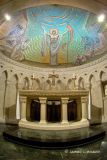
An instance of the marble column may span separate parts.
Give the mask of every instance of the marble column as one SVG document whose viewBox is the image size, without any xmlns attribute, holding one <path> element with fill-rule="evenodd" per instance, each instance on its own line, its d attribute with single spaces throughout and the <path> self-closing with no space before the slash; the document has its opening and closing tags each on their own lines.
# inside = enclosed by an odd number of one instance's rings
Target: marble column
<svg viewBox="0 0 107 160">
<path fill-rule="evenodd" d="M 16 105 L 16 119 L 20 119 L 21 117 L 21 115 L 20 108 L 21 110 L 20 105 L 20 100 L 19 91 L 22 90 L 23 86 L 23 84 L 18 82 L 16 85 L 17 86 L 16 89 L 17 94 Z"/>
<path fill-rule="evenodd" d="M 27 105 L 27 97 L 25 96 L 20 96 L 21 108 L 21 120 L 27 121 L 26 120 L 26 111 L 27 107 L 26 109 Z"/>
<path fill-rule="evenodd" d="M 104 108 L 103 111 L 104 109 L 104 114 L 102 118 L 102 122 L 107 122 L 107 96 L 105 96 L 106 97 L 103 97 L 104 104 Z"/>
<path fill-rule="evenodd" d="M 65 124 L 66 123 L 67 125 L 68 121 L 68 116 L 67 109 L 67 105 L 69 98 L 65 97 L 66 98 L 61 98 L 62 106 L 61 113 L 62 111 L 62 122 L 60 123 Z"/>
<path fill-rule="evenodd" d="M 81 110 L 82 112 L 81 107 L 81 100 L 80 99 L 76 99 L 77 107 L 77 121 L 81 120 Z"/>
<path fill-rule="evenodd" d="M 102 81 L 100 80 L 96 82 L 97 87 L 98 91 L 97 93 L 98 99 L 97 99 L 99 106 L 98 104 L 99 109 L 100 107 L 102 111 L 101 110 L 102 119 L 104 115 L 104 108 L 103 95 L 103 90 Z"/>
<path fill-rule="evenodd" d="M 40 109 L 40 123 L 42 124 L 46 123 L 46 111 L 47 113 L 46 106 L 46 102 L 47 98 L 45 97 L 39 97 L 40 103 L 41 104 Z"/>
<path fill-rule="evenodd" d="M 80 120 L 87 120 L 87 115 L 88 117 L 87 110 L 87 97 L 81 97 L 81 101 L 82 113 L 82 119 Z"/>
<path fill-rule="evenodd" d="M 90 121 L 91 119 L 91 112 L 92 106 L 92 102 L 91 89 L 91 83 L 87 83 L 85 88 L 89 91 L 88 100 L 88 117 L 87 117 Z"/>
<path fill-rule="evenodd" d="M 0 122 L 5 122 L 5 101 L 6 87 L 6 79 L 3 79 L 6 77 L 0 77 L 1 78 L 0 81 Z"/>
<path fill-rule="evenodd" d="M 6 80 L 5 84 L 6 83 L 6 91 L 5 90 L 6 94 L 5 94 L 5 108 L 8 108 L 8 106 L 11 106 L 10 104 L 12 103 L 11 101 L 13 101 L 13 96 L 11 100 L 11 95 L 10 92 L 11 92 L 11 89 L 13 85 L 12 82 L 10 80 Z M 12 105 L 13 105 L 13 104 Z"/>
<path fill-rule="evenodd" d="M 10 123 L 16 123 L 16 101 L 17 95 L 16 97 L 17 92 L 17 88 L 16 87 L 17 81 L 15 77 L 13 75 L 10 80 L 9 78 L 6 82 L 6 87 L 5 94 L 6 92 L 5 96 L 5 100 L 4 107 L 5 105 L 4 110 L 5 120 L 9 122 Z"/>
</svg>

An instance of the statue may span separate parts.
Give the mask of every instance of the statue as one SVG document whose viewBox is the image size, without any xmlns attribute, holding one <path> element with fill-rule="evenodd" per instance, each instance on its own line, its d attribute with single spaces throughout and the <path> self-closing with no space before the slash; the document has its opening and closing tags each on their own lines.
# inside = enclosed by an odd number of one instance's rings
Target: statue
<svg viewBox="0 0 107 160">
<path fill-rule="evenodd" d="M 75 90 L 76 88 L 75 79 L 76 81 L 76 76 L 77 75 L 73 74 L 71 79 L 68 80 L 67 89 L 70 90 Z"/>
<path fill-rule="evenodd" d="M 59 78 L 59 75 L 58 74 L 54 74 L 54 72 L 53 70 L 53 74 L 49 74 L 49 78 L 52 78 L 52 86 L 55 86 L 55 78 Z"/>
</svg>

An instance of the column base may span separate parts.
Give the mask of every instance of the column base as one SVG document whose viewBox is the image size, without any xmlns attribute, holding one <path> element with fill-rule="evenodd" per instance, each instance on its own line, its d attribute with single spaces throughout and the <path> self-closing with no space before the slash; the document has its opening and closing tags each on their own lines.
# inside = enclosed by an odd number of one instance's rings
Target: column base
<svg viewBox="0 0 107 160">
<path fill-rule="evenodd" d="M 42 120 L 38 123 L 42 124 L 46 124 L 47 122 Z"/>
<path fill-rule="evenodd" d="M 82 119 L 78 122 L 80 122 L 85 126 L 87 126 L 85 127 L 89 126 L 89 122 L 88 119 Z"/>
<path fill-rule="evenodd" d="M 88 121 L 88 119 L 83 118 L 79 121 Z"/>
<path fill-rule="evenodd" d="M 64 122 L 64 120 L 60 123 L 63 124 L 69 124 L 69 122 L 65 120 Z"/>
<path fill-rule="evenodd" d="M 21 119 L 19 122 L 19 126 L 22 127 L 26 124 L 27 124 L 28 121 L 25 119 Z"/>
</svg>

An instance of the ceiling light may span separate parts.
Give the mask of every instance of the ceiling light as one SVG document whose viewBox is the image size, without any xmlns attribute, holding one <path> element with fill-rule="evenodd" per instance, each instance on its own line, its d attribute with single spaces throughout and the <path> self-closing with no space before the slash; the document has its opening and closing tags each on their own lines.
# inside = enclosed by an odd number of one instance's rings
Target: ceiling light
<svg viewBox="0 0 107 160">
<path fill-rule="evenodd" d="M 102 21 L 103 23 L 106 17 L 105 14 L 100 14 L 102 15 L 99 15 L 97 19 L 99 20 L 97 21 L 101 23 Z"/>
<path fill-rule="evenodd" d="M 10 21 L 11 20 L 11 16 L 9 14 L 5 14 L 5 16 L 4 16 L 7 21 Z"/>
</svg>

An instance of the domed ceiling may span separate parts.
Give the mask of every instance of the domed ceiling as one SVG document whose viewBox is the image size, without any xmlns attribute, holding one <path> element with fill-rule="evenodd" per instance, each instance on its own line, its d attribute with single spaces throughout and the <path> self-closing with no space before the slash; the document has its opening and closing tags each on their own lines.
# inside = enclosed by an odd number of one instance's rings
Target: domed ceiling
<svg viewBox="0 0 107 160">
<path fill-rule="evenodd" d="M 2 53 L 11 58 L 17 61 L 23 62 L 48 64 L 51 65 L 70 64 L 73 66 L 84 64 L 101 57 L 101 56 L 105 54 L 104 50 L 106 45 L 107 31 L 107 24 L 103 23 L 97 23 L 97 15 L 85 10 L 77 8 L 65 6 L 57 5 L 43 5 L 45 6 L 40 6 L 32 8 L 28 8 L 17 12 L 13 15 L 11 21 L 5 21 L 0 27 L 0 49 Z"/>
</svg>

